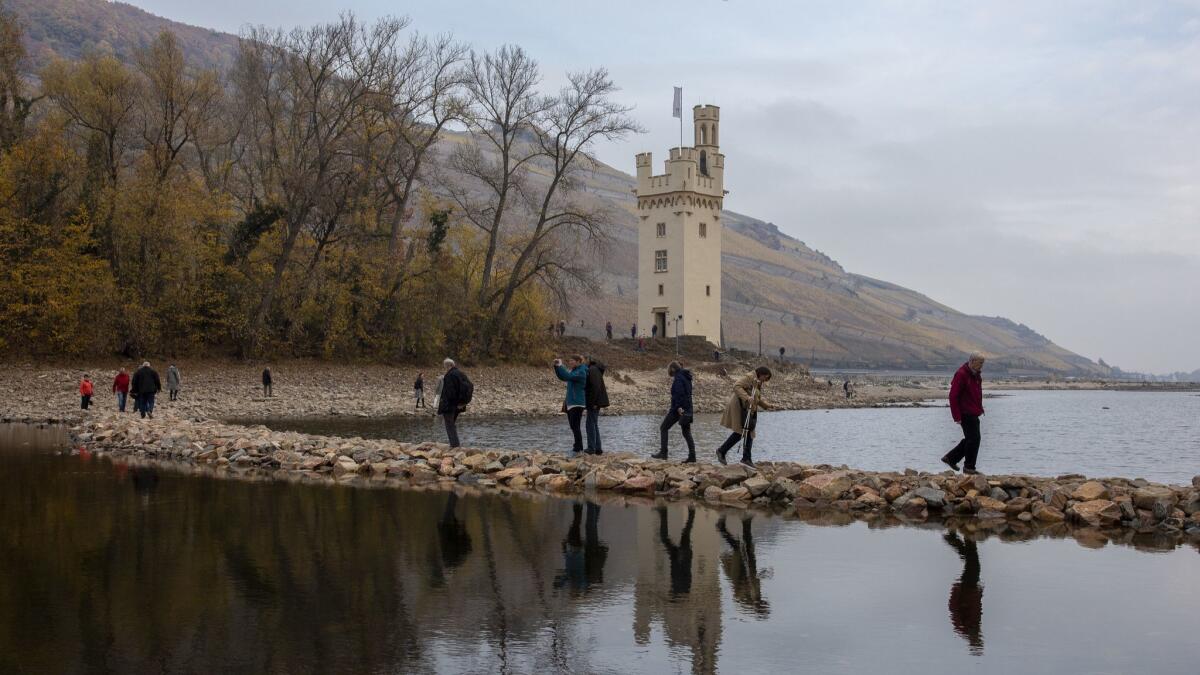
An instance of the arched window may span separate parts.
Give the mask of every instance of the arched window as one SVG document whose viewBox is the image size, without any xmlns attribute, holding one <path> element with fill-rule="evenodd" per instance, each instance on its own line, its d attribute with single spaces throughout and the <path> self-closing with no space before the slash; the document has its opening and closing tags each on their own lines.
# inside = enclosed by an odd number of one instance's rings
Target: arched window
<svg viewBox="0 0 1200 675">
<path fill-rule="evenodd" d="M 700 145 L 708 145 L 707 125 L 701 124 L 699 127 L 699 135 Z"/>
<path fill-rule="evenodd" d="M 708 172 L 706 151 L 701 150 L 700 155 L 700 163 L 699 167 L 700 175 L 705 176 L 709 176 Z"/>
</svg>

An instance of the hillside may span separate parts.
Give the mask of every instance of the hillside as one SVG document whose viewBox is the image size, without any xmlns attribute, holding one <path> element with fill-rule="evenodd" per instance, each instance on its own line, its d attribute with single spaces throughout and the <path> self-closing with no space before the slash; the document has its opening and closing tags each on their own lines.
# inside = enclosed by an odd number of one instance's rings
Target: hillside
<svg viewBox="0 0 1200 675">
<path fill-rule="evenodd" d="M 977 349 L 993 355 L 992 370 L 1106 376 L 1110 370 L 1062 348 L 1028 327 L 1004 318 L 966 315 L 914 291 L 883 281 L 846 271 L 832 258 L 781 232 L 776 225 L 727 210 L 723 258 L 724 333 L 728 345 L 756 350 L 761 320 L 763 349 L 774 354 L 782 345 L 790 355 L 821 367 L 831 367 L 947 370 L 961 362 L 965 353 Z M 89 50 L 107 50 L 126 60 L 164 28 L 177 32 L 187 56 L 207 66 L 222 67 L 230 62 L 238 40 L 232 35 L 171 22 L 127 4 L 93 0 L 5 0 L 5 4 L 25 26 L 33 72 L 55 57 L 74 58 Z M 604 293 L 572 303 L 572 333 L 600 336 L 606 320 L 612 321 L 617 333 L 626 335 L 636 313 L 636 238 L 632 176 L 616 168 L 600 165 L 587 184 L 592 197 L 616 207 L 608 259 L 596 262 Z M 727 139 L 732 171 L 736 171 L 738 153 L 736 139 Z M 455 143 L 472 142 L 469 137 L 454 134 L 445 141 L 443 149 Z M 729 203 L 751 211 L 732 194 Z"/>
</svg>

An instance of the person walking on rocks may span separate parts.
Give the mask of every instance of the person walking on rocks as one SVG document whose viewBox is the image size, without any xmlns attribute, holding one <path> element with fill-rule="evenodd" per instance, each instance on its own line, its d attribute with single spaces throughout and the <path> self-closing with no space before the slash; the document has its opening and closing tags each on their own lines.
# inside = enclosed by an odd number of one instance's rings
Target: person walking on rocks
<svg viewBox="0 0 1200 675">
<path fill-rule="evenodd" d="M 116 395 L 118 404 L 118 412 L 125 413 L 127 400 L 130 389 L 130 377 L 126 369 L 122 367 L 114 378 L 112 386 L 112 392 Z"/>
<path fill-rule="evenodd" d="M 753 467 L 752 450 L 758 410 L 773 410 L 775 408 L 762 398 L 762 387 L 773 377 L 770 369 L 765 366 L 760 366 L 735 382 L 731 396 L 726 405 L 720 422 L 722 426 L 733 432 L 717 450 L 718 461 L 722 464 L 726 464 L 726 455 L 739 441 L 744 440 L 741 463 Z"/>
<path fill-rule="evenodd" d="M 668 457 L 668 439 L 669 431 L 677 422 L 680 426 L 681 432 L 688 449 L 688 454 L 683 463 L 696 463 L 695 445 L 691 430 L 693 419 L 693 375 L 676 360 L 668 365 L 668 374 L 672 379 L 670 409 L 660 426 L 660 451 L 651 457 L 665 461 Z"/>
<path fill-rule="evenodd" d="M 414 388 L 414 397 L 415 401 L 414 406 L 414 410 L 425 407 L 423 372 L 419 372 L 413 386 Z"/>
<path fill-rule="evenodd" d="M 177 401 L 181 383 L 180 370 L 172 363 L 167 370 L 167 386 L 169 394 L 169 400 L 173 401 Z"/>
<path fill-rule="evenodd" d="M 588 374 L 588 368 L 583 362 L 582 356 L 576 355 L 567 356 L 566 364 L 560 359 L 556 359 L 553 364 L 556 375 L 560 380 L 566 382 L 566 393 L 562 409 L 567 415 L 568 423 L 573 435 L 573 442 L 572 453 L 577 454 L 584 450 L 581 429 L 581 421 L 586 404 L 586 386 Z"/>
<path fill-rule="evenodd" d="M 131 390 L 136 396 L 137 409 L 143 419 L 148 417 L 153 419 L 155 397 L 162 388 L 158 373 L 151 366 L 147 360 L 132 376 L 131 385 Z"/>
<path fill-rule="evenodd" d="M 606 339 L 610 341 L 613 339 L 613 329 L 611 321 L 607 321 L 605 328 L 606 335 Z"/>
<path fill-rule="evenodd" d="M 587 368 L 587 378 L 585 388 L 586 410 L 586 454 L 602 455 L 602 446 L 598 423 L 600 415 L 602 409 L 609 407 L 609 399 L 604 378 L 606 366 L 594 358 L 589 358 Z"/>
<path fill-rule="evenodd" d="M 85 374 L 82 379 L 79 386 L 79 391 L 81 398 L 81 409 L 88 410 L 94 393 L 94 384 L 91 380 L 89 375 Z"/>
<path fill-rule="evenodd" d="M 981 353 L 971 353 L 968 361 L 959 368 L 952 379 L 949 396 L 949 406 L 954 422 L 961 425 L 964 438 L 940 460 L 957 471 L 959 462 L 965 460 L 962 471 L 966 474 L 977 474 L 976 465 L 981 439 L 979 418 L 984 415 L 982 388 L 982 369 L 986 358 Z"/>
<path fill-rule="evenodd" d="M 271 371 L 269 366 L 262 371 L 262 382 L 264 397 L 273 397 L 273 380 Z"/>
<path fill-rule="evenodd" d="M 458 418 L 473 398 L 473 385 L 469 379 L 456 365 L 452 359 L 446 358 L 443 362 L 445 372 L 442 378 L 441 389 L 438 403 L 437 414 L 442 416 L 450 447 L 455 448 L 460 446 L 456 423 Z"/>
</svg>

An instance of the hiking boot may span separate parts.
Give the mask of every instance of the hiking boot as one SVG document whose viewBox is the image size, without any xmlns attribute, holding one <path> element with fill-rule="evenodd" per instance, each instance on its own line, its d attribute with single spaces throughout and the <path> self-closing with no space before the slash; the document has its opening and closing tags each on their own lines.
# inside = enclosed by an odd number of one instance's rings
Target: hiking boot
<svg viewBox="0 0 1200 675">
<path fill-rule="evenodd" d="M 720 449 L 717 453 L 717 457 L 718 461 L 721 465 L 727 465 L 727 461 L 726 457 L 727 451 L 720 451 Z"/>
<path fill-rule="evenodd" d="M 690 464 L 698 462 L 694 453 L 688 455 L 686 459 L 685 459 L 680 463 L 686 464 Z"/>
<path fill-rule="evenodd" d="M 740 461 L 740 463 L 748 467 L 752 468 L 756 468 L 756 466 L 753 462 L 751 458 L 743 457 Z"/>
<path fill-rule="evenodd" d="M 663 451 L 659 451 L 661 452 L 653 454 L 650 456 L 652 459 L 663 460 L 667 460 L 668 456 L 667 452 Z"/>
<path fill-rule="evenodd" d="M 976 469 L 970 468 L 967 468 L 963 469 L 963 474 L 970 475 L 976 475 L 980 473 Z"/>
<path fill-rule="evenodd" d="M 951 462 L 948 456 L 944 456 L 939 460 L 947 465 L 952 469 L 957 472 L 960 468 L 956 462 Z"/>
</svg>

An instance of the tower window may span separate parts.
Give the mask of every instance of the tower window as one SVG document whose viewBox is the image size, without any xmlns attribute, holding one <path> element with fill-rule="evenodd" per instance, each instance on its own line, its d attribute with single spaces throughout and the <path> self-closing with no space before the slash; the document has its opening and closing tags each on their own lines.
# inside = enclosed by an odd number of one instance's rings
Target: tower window
<svg viewBox="0 0 1200 675">
<path fill-rule="evenodd" d="M 700 175 L 705 176 L 709 176 L 707 161 L 706 151 L 701 150 L 699 158 L 699 169 Z"/>
<path fill-rule="evenodd" d="M 658 223 L 656 226 L 656 237 L 662 238 L 666 236 L 666 223 Z"/>
<path fill-rule="evenodd" d="M 710 285 L 706 285 L 706 296 L 711 296 L 711 287 Z"/>
<path fill-rule="evenodd" d="M 706 223 L 702 222 L 699 225 L 699 238 L 706 238 L 707 234 L 707 228 Z"/>
<path fill-rule="evenodd" d="M 655 250 L 655 272 L 667 272 L 667 250 Z"/>
<path fill-rule="evenodd" d="M 664 293 L 664 285 L 662 284 L 658 284 L 658 295 L 663 297 Z"/>
</svg>

